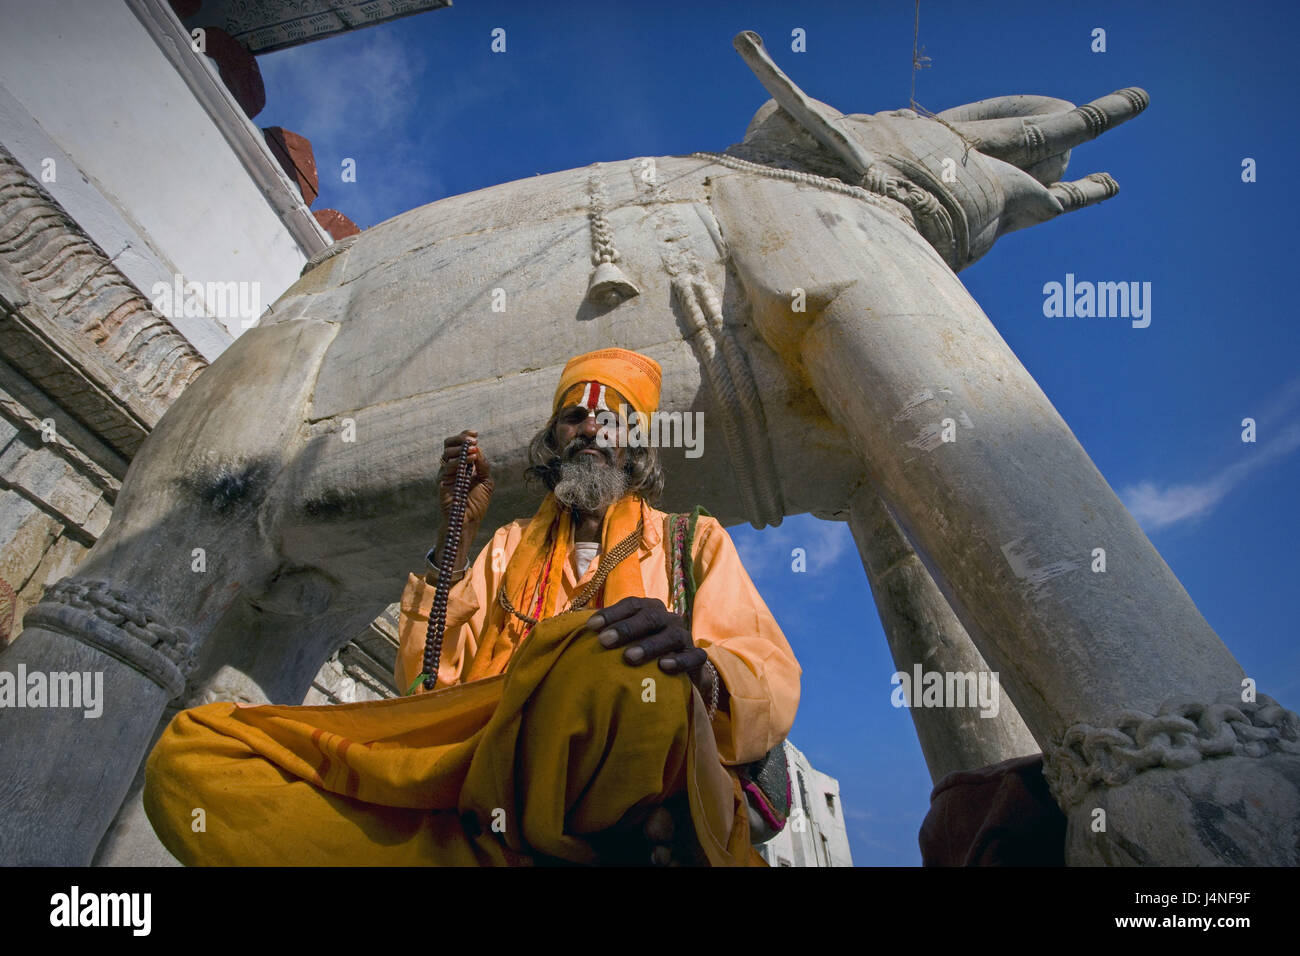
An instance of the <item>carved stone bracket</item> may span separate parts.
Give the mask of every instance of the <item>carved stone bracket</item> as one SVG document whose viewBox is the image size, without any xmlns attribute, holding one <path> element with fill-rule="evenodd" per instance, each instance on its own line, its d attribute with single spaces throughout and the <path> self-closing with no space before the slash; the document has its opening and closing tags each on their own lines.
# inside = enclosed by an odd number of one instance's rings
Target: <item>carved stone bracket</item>
<svg viewBox="0 0 1300 956">
<path fill-rule="evenodd" d="M 1264 757 L 1275 753 L 1300 754 L 1300 715 L 1286 709 L 1264 694 L 1256 702 L 1246 703 L 1232 697 L 1210 704 L 1182 697 L 1167 701 L 1155 715 L 1139 711 L 1123 711 L 1108 728 L 1078 723 L 1066 731 L 1059 746 L 1045 748 L 1044 772 L 1054 797 L 1067 812 L 1095 786 L 1119 787 L 1146 770 L 1158 768 L 1179 769 L 1217 757 L 1231 756 Z"/>
<path fill-rule="evenodd" d="M 24 616 L 24 628 L 37 627 L 74 638 L 111 656 L 150 678 L 174 698 L 185 692 L 186 678 L 195 667 L 194 640 L 185 630 L 168 626 L 129 592 L 113 587 L 106 582 L 69 577 L 46 590 L 41 602 Z"/>
<path fill-rule="evenodd" d="M 168 407 L 207 366 L 206 360 L 165 316 L 159 314 L 109 257 L 14 157 L 0 145 L 0 356 L 55 400 L 123 458 L 129 460 Z"/>
</svg>

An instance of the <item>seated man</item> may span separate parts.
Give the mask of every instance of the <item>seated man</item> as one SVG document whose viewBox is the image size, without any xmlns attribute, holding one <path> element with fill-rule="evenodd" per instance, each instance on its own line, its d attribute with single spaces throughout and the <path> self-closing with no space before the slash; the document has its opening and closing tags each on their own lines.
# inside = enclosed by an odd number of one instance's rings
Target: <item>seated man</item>
<svg viewBox="0 0 1300 956">
<path fill-rule="evenodd" d="M 799 697 L 799 668 L 779 628 L 746 574 L 726 531 L 708 515 L 695 522 L 689 557 L 681 552 L 689 522 L 650 507 L 664 481 L 654 447 L 629 447 L 611 412 L 625 404 L 645 419 L 657 408 L 661 370 L 652 359 L 624 349 L 603 349 L 569 361 L 556 391 L 551 420 L 532 442 L 530 476 L 542 479 L 549 492 L 535 516 L 502 526 L 451 590 L 436 690 L 390 701 L 329 707 L 209 705 L 179 714 L 152 752 L 146 772 L 145 808 L 165 846 L 186 863 L 524 864 L 621 862 L 631 833 L 667 842 L 672 831 L 662 809 L 680 807 L 678 841 L 688 861 L 722 866 L 762 862 L 750 847 L 750 817 L 736 767 L 760 759 L 785 738 Z M 399 687 L 417 689 L 436 576 L 410 577 L 402 600 L 401 645 L 396 672 Z M 448 512 L 457 458 L 465 443 L 474 466 L 459 554 L 468 553 L 493 491 L 489 465 L 471 430 L 445 441 L 441 507 Z M 190 825 L 202 807 L 203 830 Z"/>
</svg>

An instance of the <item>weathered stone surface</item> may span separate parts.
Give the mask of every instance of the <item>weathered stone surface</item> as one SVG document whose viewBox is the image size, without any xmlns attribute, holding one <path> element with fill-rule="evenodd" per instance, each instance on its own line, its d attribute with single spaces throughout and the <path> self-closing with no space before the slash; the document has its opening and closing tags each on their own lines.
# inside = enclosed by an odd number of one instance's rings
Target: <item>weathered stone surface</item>
<svg viewBox="0 0 1300 956">
<path fill-rule="evenodd" d="M 18 595 L 20 607 L 24 616 L 26 610 L 36 606 L 42 598 L 47 588 L 71 574 L 89 549 L 84 545 L 73 540 L 64 534 L 60 535 L 52 541 L 41 558 L 40 562 Z"/>
<path fill-rule="evenodd" d="M 46 444 L 30 445 L 18 437 L 8 445 L 0 456 L 0 481 L 26 493 L 29 498 L 42 502 L 71 524 L 83 525 L 100 497 L 100 490 L 78 473 L 73 463 L 60 454 L 59 446 Z"/>
<path fill-rule="evenodd" d="M 947 701 L 938 707 L 923 706 L 921 690 L 912 680 L 909 709 L 932 780 L 935 784 L 953 772 L 978 770 L 1014 758 L 1037 754 L 1040 748 L 995 674 L 997 684 L 987 677 L 992 671 L 959 622 L 921 560 L 870 483 L 865 481 L 849 500 L 850 524 L 898 673 L 912 677 L 918 664 L 924 673 L 974 675 L 976 689 L 983 674 L 991 683 L 990 707 L 981 707 L 977 700 Z M 963 696 L 970 685 L 962 684 Z"/>
<path fill-rule="evenodd" d="M 12 582 L 18 578 L 25 579 L 30 569 L 21 572 L 19 566 L 14 559 L 26 549 L 18 541 L 19 536 L 27 526 L 31 517 L 41 513 L 38 508 L 18 492 L 11 489 L 0 489 L 0 574 Z"/>
<path fill-rule="evenodd" d="M 33 602 L 26 600 L 28 582 L 34 576 L 51 546 L 58 538 L 62 530 L 62 524 L 13 489 L 0 489 L 0 575 L 14 591 L 16 596 L 14 615 L 7 637 L 11 641 L 21 629 L 22 617 Z"/>
<path fill-rule="evenodd" d="M 107 527 L 111 517 L 112 506 L 101 496 L 96 502 L 81 527 L 88 535 L 97 539 Z"/>
<path fill-rule="evenodd" d="M 129 459 L 168 406 L 207 364 L 165 317 L 159 315 L 110 260 L 9 153 L 0 146 L 0 357 L 29 384 L 59 398 L 67 413 L 113 448 L 111 453 Z M 0 385 L 12 389 L 10 374 L 0 372 Z"/>
<path fill-rule="evenodd" d="M 1200 762 L 1181 769 L 1152 769 L 1119 788 L 1099 788 L 1082 800 L 1070 814 L 1066 842 L 1067 862 L 1076 865 L 1143 866 L 1295 866 L 1300 830 L 1300 754 L 1282 754 L 1265 759 L 1235 756 Z M 1104 821 L 1105 830 L 1098 829 L 1098 820 Z"/>
</svg>

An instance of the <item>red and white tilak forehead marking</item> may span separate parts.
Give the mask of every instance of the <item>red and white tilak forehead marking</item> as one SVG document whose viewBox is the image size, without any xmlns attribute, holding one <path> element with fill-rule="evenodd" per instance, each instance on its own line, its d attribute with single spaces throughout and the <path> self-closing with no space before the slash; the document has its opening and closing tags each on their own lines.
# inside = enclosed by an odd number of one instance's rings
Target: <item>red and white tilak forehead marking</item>
<svg viewBox="0 0 1300 956">
<path fill-rule="evenodd" d="M 576 384 L 566 393 L 566 397 L 576 394 L 575 398 L 566 404 L 573 405 L 578 405 L 592 411 L 601 410 L 616 411 L 615 407 L 610 402 L 626 403 L 625 399 L 616 389 L 610 388 L 597 381 L 589 381 Z"/>
<path fill-rule="evenodd" d="M 582 405 L 590 410 L 601 409 L 607 409 L 606 400 L 606 387 L 601 383 L 593 381 L 582 383 L 582 396 L 578 404 Z"/>
</svg>

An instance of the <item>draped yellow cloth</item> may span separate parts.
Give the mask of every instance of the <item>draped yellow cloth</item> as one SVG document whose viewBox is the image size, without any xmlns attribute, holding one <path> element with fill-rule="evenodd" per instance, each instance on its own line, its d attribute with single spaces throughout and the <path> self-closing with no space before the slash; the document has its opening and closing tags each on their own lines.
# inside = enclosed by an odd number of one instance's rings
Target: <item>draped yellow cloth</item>
<svg viewBox="0 0 1300 956">
<path fill-rule="evenodd" d="M 159 741 L 147 763 L 143 806 L 163 844 L 185 864 L 282 865 L 524 865 L 558 859 L 575 863 L 600 863 L 598 836 L 617 827 L 637 828 L 650 809 L 684 793 L 700 853 L 712 865 L 763 865 L 751 846 L 743 796 L 733 776 L 722 768 L 704 707 L 685 675 L 666 675 L 653 662 L 631 668 L 583 627 L 590 610 L 559 615 L 536 626 L 503 675 L 390 701 L 323 707 L 208 705 L 178 714 Z"/>
<path fill-rule="evenodd" d="M 674 798 L 688 805 L 698 857 L 712 865 L 764 865 L 750 844 L 745 801 L 731 766 L 755 759 L 785 738 L 799 697 L 799 666 L 720 525 L 703 517 L 693 556 L 698 589 L 691 633 L 721 672 L 729 698 L 712 722 L 686 674 L 666 675 L 653 660 L 632 668 L 618 651 L 605 650 L 583 624 L 595 609 L 631 595 L 668 599 L 663 514 L 631 494 L 607 509 L 602 528 L 602 554 L 643 525 L 640 547 L 612 569 L 588 610 L 558 614 L 579 585 L 568 564 L 573 527 L 551 495 L 531 520 L 505 526 L 479 556 L 472 575 L 453 591 L 437 690 L 394 700 L 335 706 L 241 706 L 220 702 L 182 712 L 167 728 L 146 763 L 145 811 L 164 844 L 182 863 L 252 865 L 525 865 L 536 862 L 602 863 L 611 833 L 636 832 L 648 811 Z M 417 674 L 432 591 L 413 575 L 403 602 L 399 682 L 404 686 Z M 515 607 L 543 620 L 532 627 L 506 612 L 494 598 L 502 583 Z"/>
</svg>

